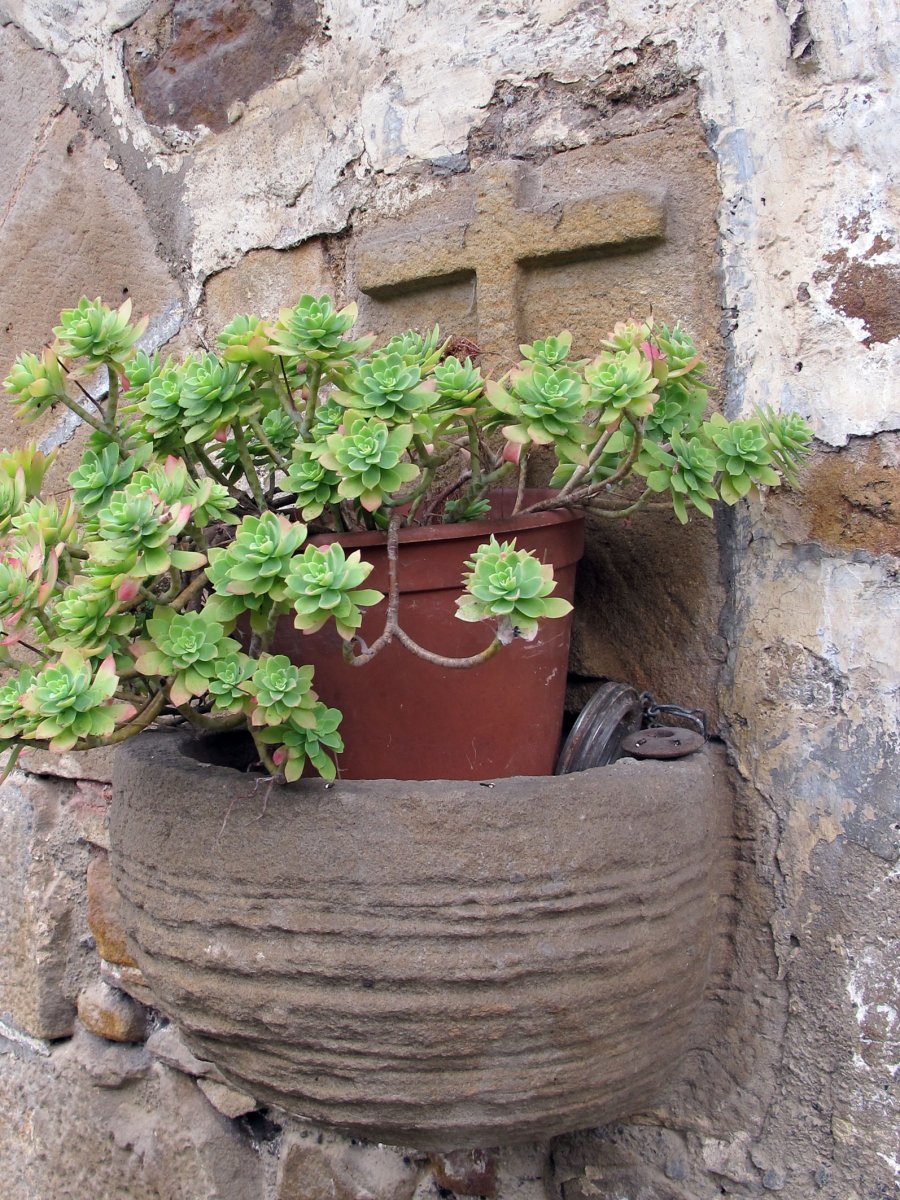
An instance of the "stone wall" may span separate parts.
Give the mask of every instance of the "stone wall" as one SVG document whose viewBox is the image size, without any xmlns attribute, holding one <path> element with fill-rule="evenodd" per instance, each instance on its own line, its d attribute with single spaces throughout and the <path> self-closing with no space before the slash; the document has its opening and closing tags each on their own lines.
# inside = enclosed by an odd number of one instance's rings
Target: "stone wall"
<svg viewBox="0 0 900 1200">
<path fill-rule="evenodd" d="M 624 307 L 682 319 L 698 330 L 729 415 L 759 404 L 798 408 L 816 427 L 817 446 L 799 495 L 774 495 L 729 514 L 715 531 L 650 522 L 639 539 L 593 532 L 573 665 L 584 682 L 609 674 L 710 709 L 732 753 L 736 786 L 733 899 L 722 911 L 721 953 L 694 1049 L 652 1111 L 545 1146 L 440 1160 L 351 1143 L 256 1110 L 254 1099 L 227 1094 L 209 1066 L 192 1059 L 151 1006 L 118 938 L 103 860 L 107 764 L 65 765 L 62 779 L 35 761 L 2 789 L 0 1163 L 12 1200 L 55 1200 L 71 1195 L 247 1200 L 476 1195 L 647 1200 L 783 1195 L 790 1200 L 873 1200 L 897 1190 L 897 709 L 898 405 L 895 401 L 900 317 L 893 126 L 900 24 L 891 6 L 874 0 L 764 0 L 750 4 L 527 0 L 501 6 L 413 0 L 194 3 L 190 0 L 0 0 L 0 159 L 1 365 L 42 343 L 60 308 L 84 293 L 150 313 L 152 343 L 180 350 L 200 344 L 237 310 L 268 311 L 317 287 L 356 296 L 373 329 L 420 313 L 479 336 L 500 360 L 520 336 L 570 326 L 589 348 Z M 34 432 L 70 464 L 82 433 L 52 413 Z M 412 231 L 416 271 L 397 274 L 397 236 Z M 452 227 L 479 255 L 453 256 Z M 2 414 L 4 441 L 20 436 Z"/>
</svg>

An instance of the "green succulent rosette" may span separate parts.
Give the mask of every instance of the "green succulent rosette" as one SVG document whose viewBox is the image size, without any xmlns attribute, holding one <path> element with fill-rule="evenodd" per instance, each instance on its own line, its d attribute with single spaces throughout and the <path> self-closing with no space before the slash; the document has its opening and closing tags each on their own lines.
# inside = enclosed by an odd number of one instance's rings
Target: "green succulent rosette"
<svg viewBox="0 0 900 1200">
<path fill-rule="evenodd" d="M 73 499 L 84 518 L 92 518 L 107 503 L 115 491 L 124 487 L 135 471 L 145 463 L 151 451 L 150 446 L 145 444 L 123 458 L 120 448 L 112 442 L 97 451 L 88 448 L 82 455 L 80 464 L 68 477 Z"/>
<path fill-rule="evenodd" d="M 125 388 L 123 399 L 126 403 L 133 405 L 146 398 L 152 381 L 164 371 L 172 367 L 171 357 L 166 361 L 165 365 L 161 365 L 159 352 L 148 355 L 144 350 L 137 348 L 128 363 L 127 372 L 124 378 Z"/>
<path fill-rule="evenodd" d="M 66 393 L 64 375 L 56 354 L 50 350 L 45 350 L 40 358 L 30 353 L 19 354 L 3 385 L 7 393 L 18 398 L 18 404 L 14 411 L 17 418 L 27 423 L 35 422 L 51 407 L 62 400 Z"/>
<path fill-rule="evenodd" d="M 771 466 L 771 453 L 766 435 L 759 421 L 743 420 L 728 422 L 719 414 L 715 414 L 703 427 L 703 433 L 716 451 L 721 475 L 718 486 L 721 498 L 731 506 L 747 494 L 756 485 L 777 486 L 780 479 Z"/>
<path fill-rule="evenodd" d="M 445 407 L 464 408 L 476 404 L 484 395 L 484 381 L 480 369 L 472 364 L 471 358 L 467 358 L 461 363 L 455 356 L 450 356 L 434 368 L 433 374 L 438 394 L 438 404 Z"/>
<path fill-rule="evenodd" d="M 51 649 L 61 651 L 70 646 L 93 658 L 104 656 L 112 652 L 120 653 L 124 647 L 124 641 L 134 629 L 135 618 L 132 612 L 121 612 L 121 606 L 113 592 L 95 589 L 90 580 L 81 579 L 61 595 L 53 608 L 52 619 L 58 636 L 50 643 Z"/>
<path fill-rule="evenodd" d="M 668 450 L 646 440 L 635 466 L 636 473 L 644 475 L 648 486 L 654 492 L 670 491 L 674 511 L 682 525 L 688 521 L 687 505 L 692 505 L 707 516 L 713 516 L 711 504 L 718 496 L 714 483 L 719 467 L 716 453 L 702 444 L 699 438 L 684 438 L 673 432 Z"/>
<path fill-rule="evenodd" d="M 207 681 L 207 688 L 214 713 L 234 713 L 245 709 L 248 704 L 248 695 L 244 686 L 251 677 L 256 667 L 256 661 L 242 652 L 235 652 L 215 660 Z"/>
<path fill-rule="evenodd" d="M 90 543 L 87 548 L 90 557 L 106 568 L 133 558 L 134 565 L 128 573 L 137 579 L 159 575 L 173 567 L 180 570 L 195 570 L 206 562 L 204 554 L 175 548 L 172 542 L 184 529 L 191 516 L 191 507 L 187 502 L 168 505 L 153 494 L 147 476 L 141 472 L 124 490 L 115 492 L 97 515 L 97 540 Z"/>
<path fill-rule="evenodd" d="M 269 344 L 269 334 L 266 324 L 258 316 L 241 314 L 234 317 L 218 334 L 217 342 L 222 351 L 222 357 L 226 362 L 251 363 L 258 367 L 271 368 L 274 360 Z"/>
<path fill-rule="evenodd" d="M 516 541 L 499 543 L 493 535 L 489 541 L 481 545 L 466 564 L 469 569 L 463 580 L 466 593 L 457 600 L 457 617 L 468 622 L 487 620 L 497 622 L 499 639 L 505 642 L 517 637 L 530 641 L 536 637 L 540 620 L 564 617 L 573 607 L 567 600 L 550 595 L 555 587 L 552 566 L 542 563 L 528 551 L 516 549 Z"/>
<path fill-rule="evenodd" d="M 22 620 L 37 607 L 41 582 L 33 567 L 26 567 L 27 552 L 14 548 L 0 558 L 0 635 L 6 639 L 10 639 Z"/>
<path fill-rule="evenodd" d="M 320 463 L 340 477 L 338 492 L 342 498 L 356 500 L 369 512 L 373 512 L 404 485 L 419 477 L 419 468 L 413 463 L 401 461 L 413 437 L 413 428 L 407 424 L 392 428 L 377 418 L 369 419 L 355 412 L 347 412 L 344 430 L 328 436 L 324 447 L 316 446 L 313 451 Z"/>
<path fill-rule="evenodd" d="M 344 377 L 342 387 L 334 396 L 339 403 L 364 417 L 373 416 L 389 424 L 411 424 L 415 432 L 424 432 L 430 427 L 423 417 L 436 400 L 435 384 L 429 382 L 423 383 L 420 368 L 415 365 L 408 365 L 400 354 L 386 351 L 358 365 L 357 369 Z"/>
<path fill-rule="evenodd" d="M 21 473 L 24 480 L 26 498 L 34 498 L 40 494 L 45 476 L 56 457 L 56 451 L 46 453 L 39 451 L 33 441 L 24 446 L 9 450 L 0 451 L 0 480 L 4 476 L 13 480 Z"/>
<path fill-rule="evenodd" d="M 295 724 L 293 720 L 279 726 L 262 728 L 256 735 L 260 741 L 277 747 L 272 756 L 275 765 L 281 769 L 287 782 L 292 782 L 300 778 L 308 761 L 322 778 L 332 782 L 336 777 L 336 768 L 332 756 L 343 752 L 344 744 L 338 730 L 343 715 L 337 709 L 329 708 L 318 700 L 308 712 L 312 723 L 308 726 Z"/>
<path fill-rule="evenodd" d="M 323 627 L 328 620 L 333 618 L 339 635 L 344 640 L 352 639 L 362 622 L 361 606 L 368 607 L 379 603 L 385 598 L 380 591 L 360 587 L 373 569 L 371 564 L 361 562 L 361 551 L 353 551 L 348 557 L 339 543 L 326 546 L 310 545 L 292 560 L 286 582 L 286 591 L 293 604 L 295 615 L 295 627 L 306 633 L 312 633 Z"/>
<path fill-rule="evenodd" d="M 284 584 L 293 556 L 306 539 L 307 529 L 302 523 L 292 522 L 285 516 L 266 511 L 259 517 L 247 516 L 240 522 L 230 546 L 210 549 L 207 575 L 216 593 L 224 599 L 232 601 L 231 608 L 218 608 L 219 613 L 229 612 L 235 617 L 245 609 L 261 609 L 263 601 L 280 602 L 285 596 Z"/>
<path fill-rule="evenodd" d="M 201 357 L 189 360 L 182 369 L 179 402 L 182 413 L 181 419 L 187 430 L 183 438 L 186 444 L 208 440 L 240 419 L 244 420 L 260 411 L 261 400 L 251 387 L 243 364 L 221 360 L 210 352 Z"/>
<path fill-rule="evenodd" d="M 152 441 L 177 445 L 182 444 L 185 416 L 181 405 L 182 369 L 173 365 L 170 359 L 148 382 L 145 395 L 137 405 L 139 415 L 139 427 L 142 434 Z"/>
<path fill-rule="evenodd" d="M 205 612 L 178 612 L 167 606 L 157 606 L 145 625 L 148 640 L 137 643 L 133 649 L 136 670 L 146 677 L 171 678 L 170 697 L 175 705 L 185 705 L 191 698 L 206 694 L 217 661 L 240 651 L 238 643 L 225 635 L 224 627 Z"/>
<path fill-rule="evenodd" d="M 797 467 L 808 457 L 810 444 L 813 437 L 813 429 L 799 413 L 778 414 L 769 406 L 765 411 L 757 411 L 757 418 L 765 433 L 772 461 L 790 485 L 797 486 Z"/>
<path fill-rule="evenodd" d="M 70 499 L 66 500 L 61 507 L 54 501 L 45 502 L 37 498 L 28 501 L 11 520 L 11 527 L 18 534 L 31 540 L 40 539 L 44 545 L 60 548 L 76 536 L 76 526 L 78 514 Z"/>
<path fill-rule="evenodd" d="M 440 360 L 446 341 L 441 337 L 439 326 L 435 325 L 429 333 L 423 334 L 411 330 L 391 338 L 385 347 L 383 353 L 388 354 L 398 354 L 406 365 L 417 367 L 423 377 L 427 376 Z"/>
<path fill-rule="evenodd" d="M 315 722 L 314 709 L 318 699 L 312 688 L 313 666 L 298 667 L 284 655 L 263 654 L 257 662 L 252 676 L 244 686 L 244 690 L 252 697 L 251 725 L 255 727 L 282 725 L 289 722 L 299 727 L 312 728 Z"/>
<path fill-rule="evenodd" d="M 27 738 L 33 735 L 41 719 L 39 715 L 26 711 L 22 704 L 22 697 L 30 690 L 35 678 L 35 670 L 29 667 L 25 667 L 6 679 L 0 689 L 0 739 Z"/>
<path fill-rule="evenodd" d="M 516 424 L 503 426 L 503 433 L 511 442 L 522 445 L 554 445 L 560 453 L 575 462 L 586 463 L 588 458 L 583 446 L 592 440 L 592 431 L 584 422 L 586 410 L 586 391 L 583 378 L 575 371 L 567 367 L 552 367 L 536 361 L 524 370 L 513 373 L 508 391 L 499 384 L 488 382 L 485 392 L 492 406 L 500 412 L 513 417 Z"/>
<path fill-rule="evenodd" d="M 604 352 L 585 369 L 585 377 L 590 389 L 590 404 L 599 410 L 600 422 L 609 424 L 626 414 L 635 419 L 646 417 L 652 411 L 656 398 L 657 380 L 653 373 L 653 362 L 637 348 L 628 351 Z"/>
<path fill-rule="evenodd" d="M 280 310 L 277 322 L 270 330 L 269 350 L 274 354 L 321 364 L 339 363 L 355 354 L 360 353 L 371 345 L 373 338 L 351 340 L 344 337 L 356 321 L 357 304 L 351 304 L 336 312 L 330 297 L 324 296 L 318 299 L 308 294 L 303 296 L 294 307 Z"/>
<path fill-rule="evenodd" d="M 295 448 L 293 458 L 283 482 L 284 490 L 296 496 L 296 507 L 305 521 L 314 520 L 329 506 L 340 501 L 338 490 L 340 479 L 338 475 L 324 466 L 314 455 L 312 447 L 307 444 L 300 444 Z"/>
<path fill-rule="evenodd" d="M 530 344 L 521 344 L 519 350 L 525 360 L 551 367 L 557 367 L 562 365 L 569 359 L 572 343 L 572 336 L 570 332 L 564 330 L 559 335 L 536 341 Z"/>
<path fill-rule="evenodd" d="M 103 739 L 113 733 L 117 724 L 135 715 L 134 705 L 113 700 L 119 682 L 112 657 L 108 655 L 95 671 L 87 657 L 70 648 L 63 651 L 58 662 L 44 667 L 36 676 L 31 686 L 21 697 L 22 708 L 34 718 L 41 718 L 28 737 L 48 741 L 50 750 L 61 752 L 69 750 L 85 739 Z"/>
<path fill-rule="evenodd" d="M 89 372 L 104 364 L 113 369 L 119 368 L 130 359 L 135 344 L 147 327 L 147 317 L 134 324 L 130 323 L 132 304 L 129 298 L 116 310 L 112 310 L 98 298 L 92 301 L 83 296 L 77 306 L 60 313 L 60 323 L 53 331 L 57 340 L 55 349 L 60 359 L 67 360 L 84 359 L 82 369 Z"/>
<path fill-rule="evenodd" d="M 12 476 L 0 470 L 0 533 L 4 532 L 9 528 L 14 517 L 20 513 L 26 504 L 26 488 L 24 472 L 20 468 Z"/>
</svg>

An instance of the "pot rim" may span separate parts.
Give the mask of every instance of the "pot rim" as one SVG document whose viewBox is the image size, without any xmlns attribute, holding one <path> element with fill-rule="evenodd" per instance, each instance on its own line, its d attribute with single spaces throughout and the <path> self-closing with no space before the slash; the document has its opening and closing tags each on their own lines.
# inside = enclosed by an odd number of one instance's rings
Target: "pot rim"
<svg viewBox="0 0 900 1200">
<path fill-rule="evenodd" d="M 574 508 L 566 508 L 512 515 L 517 492 L 512 489 L 495 489 L 489 493 L 493 507 L 491 517 L 482 520 L 422 526 L 404 527 L 399 530 L 399 542 L 403 544 L 470 539 L 483 539 L 502 530 L 525 530 L 569 524 L 584 521 L 584 512 Z M 325 532 L 312 534 L 308 540 L 317 545 L 325 545 L 337 541 L 344 547 L 361 548 L 386 546 L 387 534 L 381 531 Z M 525 493 L 526 501 L 533 503 L 556 495 L 556 488 L 528 488 Z"/>
</svg>

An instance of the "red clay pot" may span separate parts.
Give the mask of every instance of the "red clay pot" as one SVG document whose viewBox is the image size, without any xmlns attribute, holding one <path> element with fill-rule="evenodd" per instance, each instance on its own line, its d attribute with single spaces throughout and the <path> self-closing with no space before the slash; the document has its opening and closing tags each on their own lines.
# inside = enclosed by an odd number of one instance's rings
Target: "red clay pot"
<svg viewBox="0 0 900 1200">
<path fill-rule="evenodd" d="M 314 685 L 321 699 L 344 714 L 341 731 L 346 747 L 338 762 L 340 775 L 347 779 L 479 779 L 552 773 L 558 753 L 566 680 L 571 618 L 545 621 L 534 642 L 516 641 L 476 668 L 456 669 L 433 666 L 394 642 L 362 668 L 345 663 L 336 631 L 330 625 L 312 636 L 299 633 L 288 616 L 280 622 L 271 650 L 315 667 Z M 553 565 L 558 595 L 572 601 L 576 566 L 583 549 L 583 515 L 564 510 L 512 517 L 513 494 L 496 493 L 491 519 L 477 522 L 406 529 L 400 533 L 400 625 L 418 644 L 446 656 L 469 656 L 487 647 L 493 631 L 487 623 L 467 624 L 454 616 L 466 559 L 491 535 L 515 542 Z M 388 593 L 386 540 L 380 532 L 321 537 L 320 542 L 339 540 L 347 552 L 358 548 L 374 568 L 365 585 Z M 382 633 L 386 600 L 366 613 L 360 634 L 369 645 Z M 529 502 L 551 493 L 534 492 Z"/>
</svg>

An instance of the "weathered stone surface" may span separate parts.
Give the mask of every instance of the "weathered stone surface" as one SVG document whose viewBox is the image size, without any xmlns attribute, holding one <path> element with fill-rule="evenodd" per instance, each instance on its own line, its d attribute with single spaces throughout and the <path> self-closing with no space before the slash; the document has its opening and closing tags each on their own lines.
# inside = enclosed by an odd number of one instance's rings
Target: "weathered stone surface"
<svg viewBox="0 0 900 1200">
<path fill-rule="evenodd" d="M 115 747 L 99 747 L 83 751 L 58 754 L 25 747 L 19 759 L 19 767 L 31 774 L 41 776 L 49 776 L 87 782 L 93 781 L 103 784 L 111 783 Z"/>
<path fill-rule="evenodd" d="M 212 1063 L 197 1058 L 183 1040 L 174 1024 L 166 1024 L 152 1032 L 146 1043 L 148 1050 L 166 1066 L 194 1077 L 206 1077 L 225 1085 L 225 1080 Z"/>
<path fill-rule="evenodd" d="M 4 1200 L 142 1200 L 264 1200 L 265 1164 L 248 1136 L 214 1110 L 189 1078 L 157 1066 L 116 1086 L 102 1084 L 87 1071 L 79 1060 L 81 1038 L 53 1049 L 49 1058 L 35 1056 L 0 1039 L 0 1167 Z M 132 1060 L 143 1048 L 107 1045 L 111 1058 Z"/>
<path fill-rule="evenodd" d="M 199 0 L 165 0 L 152 6 L 149 13 L 130 31 L 127 40 L 127 66 L 134 100 L 148 122 L 188 129 L 201 123 L 216 131 L 227 127 L 241 110 L 240 102 L 248 99 L 254 92 L 290 70 L 316 31 L 318 10 L 315 0 L 289 0 L 287 4 L 269 0 L 226 0 L 212 7 Z"/>
<path fill-rule="evenodd" d="M 147 1016 L 145 1008 L 134 1000 L 101 980 L 97 980 L 82 990 L 77 999 L 78 1016 L 89 1032 L 113 1042 L 139 1042 L 145 1037 L 147 1026 Z"/>
<path fill-rule="evenodd" d="M 130 296 L 137 312 L 158 316 L 169 310 L 181 310 L 181 292 L 160 260 L 141 205 L 101 143 L 82 128 L 58 92 L 58 69 L 47 55 L 29 46 L 11 24 L 0 30 L 0 93 L 5 113 L 16 113 L 14 126 L 4 138 L 0 174 L 5 180 L 0 198 L 0 276 L 15 283 L 15 301 L 5 304 L 0 329 L 0 375 L 4 378 L 17 352 L 38 350 L 50 341 L 60 311 L 86 294 L 117 305 Z M 70 441 L 77 423 L 53 411 L 28 430 L 28 436 L 43 439 L 49 447 Z M 6 405 L 0 415 L 0 444 L 19 444 L 25 438 Z M 60 480 L 73 464 L 64 452 L 56 473 Z"/>
<path fill-rule="evenodd" d="M 430 1156 L 429 1164 L 438 1186 L 462 1196 L 483 1196 L 493 1200 L 498 1194 L 498 1169 L 499 1151 L 495 1149 L 488 1150 L 475 1149 L 449 1152 Z"/>
<path fill-rule="evenodd" d="M 691 1041 L 691 1022 L 706 983 L 718 881 L 712 876 L 719 813 L 730 799 L 720 756 L 710 752 L 662 766 L 628 761 L 567 778 L 499 779 L 488 793 L 479 784 L 367 782 L 328 788 L 309 781 L 271 794 L 264 820 L 249 816 L 253 780 L 178 754 L 172 736 L 148 735 L 124 746 L 117 760 L 111 860 L 139 965 L 195 1052 L 217 1063 L 233 1083 L 298 1115 L 385 1140 L 434 1148 L 484 1144 L 591 1124 L 643 1104 Z"/>
<path fill-rule="evenodd" d="M 210 335 L 214 335 L 238 313 L 252 313 L 267 318 L 274 318 L 281 307 L 292 306 L 305 293 L 334 295 L 335 284 L 322 239 L 315 239 L 300 246 L 280 251 L 262 250 L 248 253 L 234 266 L 219 272 L 207 281 L 204 294 L 205 316 Z"/>
<path fill-rule="evenodd" d="M 796 544 L 811 542 L 841 553 L 861 550 L 871 554 L 900 556 L 900 435 L 886 433 L 872 439 L 852 439 L 845 449 L 816 453 L 802 472 L 800 489 L 773 494 L 767 502 L 773 535 L 778 541 Z"/>
<path fill-rule="evenodd" d="M 74 785 L 59 780 L 31 778 L 17 771 L 0 788 L 0 1018 L 38 1038 L 61 1038 L 72 1032 L 75 1010 L 75 995 L 93 966 L 83 908 L 84 875 L 87 867 L 87 848 L 77 843 L 77 834 L 67 807 Z"/>
<path fill-rule="evenodd" d="M 199 1078 L 197 1082 L 200 1089 L 212 1105 L 221 1113 L 230 1119 L 234 1119 L 253 1111 L 259 1107 L 256 1101 L 250 1096 L 226 1084 L 207 1078 Z"/>
<path fill-rule="evenodd" d="M 275 1200 L 411 1200 L 420 1174 L 420 1165 L 415 1158 L 393 1147 L 348 1141 L 338 1136 L 294 1128 L 286 1132 L 281 1151 Z"/>
<path fill-rule="evenodd" d="M 140 969 L 135 966 L 124 966 L 110 963 L 105 960 L 100 961 L 100 978 L 106 983 L 130 996 L 145 1006 L 156 1007 L 156 1000 L 151 990 L 148 986 Z"/>
<path fill-rule="evenodd" d="M 72 1038 L 60 1052 L 59 1061 L 72 1062 L 81 1067 L 98 1087 L 117 1088 L 147 1075 L 151 1069 L 153 1060 L 143 1044 L 127 1042 L 111 1041 L 106 1037 L 97 1036 L 84 1026 L 78 1026 Z"/>
<path fill-rule="evenodd" d="M 111 877 L 107 851 L 94 852 L 88 865 L 86 881 L 87 921 L 95 940 L 98 954 L 109 963 L 132 967 L 136 965 L 128 949 L 121 913 L 121 902 Z"/>
</svg>

